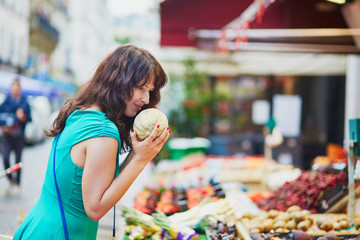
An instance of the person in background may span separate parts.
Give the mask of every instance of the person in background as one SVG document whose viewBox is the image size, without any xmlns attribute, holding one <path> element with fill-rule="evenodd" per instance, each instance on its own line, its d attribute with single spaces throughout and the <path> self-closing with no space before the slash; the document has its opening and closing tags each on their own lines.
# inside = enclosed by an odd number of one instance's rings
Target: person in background
<svg viewBox="0 0 360 240">
<path fill-rule="evenodd" d="M 23 149 L 25 144 L 25 129 L 26 125 L 31 119 L 31 113 L 30 106 L 25 96 L 22 96 L 21 89 L 20 81 L 17 77 L 12 83 L 10 87 L 10 92 L 4 101 L 0 106 L 1 121 L 0 128 L 2 132 L 2 151 L 4 167 L 6 169 L 10 167 L 10 154 L 13 150 L 15 153 L 15 163 L 21 162 L 22 154 Z M 6 194 L 9 194 L 12 189 L 15 195 L 19 195 L 20 193 L 21 169 L 14 173 L 7 175 L 9 185 L 5 188 Z"/>
<path fill-rule="evenodd" d="M 155 126 L 151 135 L 143 141 L 139 140 L 133 127 L 134 118 L 141 110 L 157 106 L 160 100 L 160 89 L 167 83 L 167 76 L 159 63 L 147 50 L 131 45 L 122 45 L 109 54 L 100 64 L 91 79 L 81 87 L 74 97 L 70 98 L 61 109 L 50 130 L 47 135 L 54 138 L 49 157 L 47 169 L 40 198 L 15 233 L 14 239 L 66 239 L 87 240 L 96 239 L 99 221 L 122 197 L 148 163 L 155 157 L 169 137 L 170 129 L 165 129 L 157 139 L 156 135 L 159 125 Z M 129 151 L 125 166 L 120 171 L 119 158 L 119 153 Z"/>
</svg>

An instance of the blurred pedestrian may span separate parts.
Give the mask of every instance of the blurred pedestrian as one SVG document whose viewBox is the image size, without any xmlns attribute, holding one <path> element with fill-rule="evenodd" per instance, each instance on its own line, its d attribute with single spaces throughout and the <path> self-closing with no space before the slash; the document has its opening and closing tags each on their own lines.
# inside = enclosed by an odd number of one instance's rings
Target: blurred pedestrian
<svg viewBox="0 0 360 240">
<path fill-rule="evenodd" d="M 15 155 L 15 163 L 21 162 L 22 153 L 25 143 L 25 129 L 27 122 L 31 121 L 31 113 L 30 106 L 25 96 L 22 95 L 20 81 L 17 77 L 10 85 L 10 92 L 4 101 L 0 106 L 0 128 L 2 132 L 2 151 L 4 167 L 5 169 L 9 168 L 11 164 L 10 157 L 11 152 L 14 151 Z M 5 189 L 7 195 L 12 189 L 15 195 L 19 195 L 20 193 L 21 169 L 14 173 L 7 175 L 8 185 Z"/>
<path fill-rule="evenodd" d="M 170 131 L 166 128 L 157 139 L 156 136 L 158 125 L 147 139 L 140 141 L 136 136 L 136 131 L 132 129 L 135 116 L 144 109 L 156 106 L 160 100 L 160 90 L 167 82 L 166 74 L 159 63 L 147 50 L 131 45 L 122 45 L 116 49 L 101 62 L 93 76 L 73 97 L 69 99 L 61 109 L 50 130 L 46 135 L 54 137 L 53 143 L 49 158 L 47 170 L 40 198 L 15 233 L 14 239 L 66 239 L 87 240 L 96 239 L 99 220 L 120 200 L 137 177 L 147 164 L 155 157 L 169 137 Z M 125 160 L 127 164 L 120 172 L 119 159 L 119 153 L 130 150 Z"/>
</svg>

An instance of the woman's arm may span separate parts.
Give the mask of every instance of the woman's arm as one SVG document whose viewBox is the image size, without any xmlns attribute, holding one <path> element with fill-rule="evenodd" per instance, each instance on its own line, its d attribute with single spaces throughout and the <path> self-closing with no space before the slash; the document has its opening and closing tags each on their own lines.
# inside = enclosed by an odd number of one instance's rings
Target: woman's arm
<svg viewBox="0 0 360 240">
<path fill-rule="evenodd" d="M 145 167 L 156 155 L 161 149 L 169 136 L 169 131 L 166 129 L 159 137 L 155 139 L 157 129 L 154 129 L 151 135 L 143 141 L 139 142 L 136 137 L 136 131 L 132 132 L 131 136 L 133 147 L 132 151 L 128 154 L 128 162 L 118 176 L 114 180 L 113 178 L 116 167 L 116 162 L 118 143 L 116 139 L 108 137 L 95 138 L 85 141 L 85 160 L 83 178 L 83 198 L 85 210 L 87 214 L 92 220 L 97 221 L 101 219 L 123 196 L 137 177 Z"/>
</svg>

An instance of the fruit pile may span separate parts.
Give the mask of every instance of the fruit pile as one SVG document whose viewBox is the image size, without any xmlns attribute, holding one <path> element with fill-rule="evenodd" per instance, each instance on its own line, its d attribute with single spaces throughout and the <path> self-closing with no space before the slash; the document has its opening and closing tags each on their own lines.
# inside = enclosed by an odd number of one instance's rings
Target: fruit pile
<svg viewBox="0 0 360 240">
<path fill-rule="evenodd" d="M 160 211 L 168 215 L 173 213 L 187 211 L 185 210 L 190 209 L 197 205 L 205 198 L 210 196 L 224 198 L 225 194 L 221 187 L 219 183 L 211 182 L 211 183 L 201 186 L 184 189 L 175 188 L 171 189 L 162 188 L 156 189 L 152 189 L 146 188 L 136 196 L 134 201 L 133 208 L 142 212 L 149 214 Z"/>
<path fill-rule="evenodd" d="M 267 211 L 274 209 L 281 211 L 286 211 L 287 208 L 293 205 L 297 205 L 304 209 L 309 210 L 313 213 L 318 212 L 319 203 L 322 197 L 325 192 L 332 189 L 338 185 L 346 185 L 346 174 L 343 172 L 328 174 L 320 172 L 312 171 L 303 171 L 301 175 L 295 180 L 290 182 L 287 182 L 280 188 L 271 193 L 269 197 L 262 199 L 258 201 L 254 201 L 257 206 L 261 209 Z"/>
<path fill-rule="evenodd" d="M 167 214 L 178 212 L 179 208 L 174 198 L 175 190 L 171 189 L 145 189 L 136 196 L 134 203 L 133 208 L 140 211 L 144 213 L 150 214 L 159 211 L 161 211 Z"/>
</svg>

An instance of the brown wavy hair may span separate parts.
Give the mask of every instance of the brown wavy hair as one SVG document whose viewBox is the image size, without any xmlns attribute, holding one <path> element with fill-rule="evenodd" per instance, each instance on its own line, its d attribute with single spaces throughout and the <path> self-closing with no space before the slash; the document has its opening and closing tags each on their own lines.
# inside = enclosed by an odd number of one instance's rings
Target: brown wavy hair
<svg viewBox="0 0 360 240">
<path fill-rule="evenodd" d="M 125 116 L 126 101 L 132 98 L 134 88 L 144 86 L 154 78 L 154 90 L 150 92 L 149 104 L 144 105 L 142 109 L 156 107 L 160 100 L 160 90 L 167 82 L 167 76 L 160 64 L 147 50 L 128 44 L 119 47 L 107 56 L 99 65 L 96 71 L 91 79 L 81 87 L 73 97 L 67 100 L 54 121 L 50 130 L 45 132 L 48 137 L 54 137 L 64 129 L 66 121 L 71 114 L 76 110 L 87 108 L 94 104 L 98 105 L 110 120 L 115 123 L 120 133 L 121 145 L 121 150 L 126 151 L 131 145 L 130 132 L 132 128 L 135 117 L 129 117 Z"/>
</svg>

